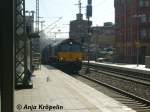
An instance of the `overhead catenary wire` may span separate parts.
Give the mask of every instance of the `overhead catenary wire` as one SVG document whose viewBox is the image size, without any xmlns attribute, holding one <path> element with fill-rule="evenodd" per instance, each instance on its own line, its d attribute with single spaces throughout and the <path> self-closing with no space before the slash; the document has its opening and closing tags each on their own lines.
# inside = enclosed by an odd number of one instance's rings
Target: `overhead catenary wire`
<svg viewBox="0 0 150 112">
<path fill-rule="evenodd" d="M 104 0 L 98 3 L 93 5 L 94 9 L 95 8 L 104 4 L 109 0 Z"/>
<path fill-rule="evenodd" d="M 58 19 L 43 29 L 44 30 L 45 30 L 52 26 L 53 25 L 54 25 L 62 19 L 64 17 L 59 17 Z"/>
</svg>

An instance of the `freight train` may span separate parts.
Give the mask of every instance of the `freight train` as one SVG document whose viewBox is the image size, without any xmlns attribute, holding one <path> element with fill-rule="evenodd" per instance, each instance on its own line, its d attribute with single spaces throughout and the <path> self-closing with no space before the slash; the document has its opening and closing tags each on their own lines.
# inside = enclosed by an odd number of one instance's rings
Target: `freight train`
<svg viewBox="0 0 150 112">
<path fill-rule="evenodd" d="M 53 46 L 49 46 L 49 56 L 48 63 L 65 71 L 72 72 L 78 72 L 81 68 L 82 64 L 82 60 L 84 57 L 83 52 L 82 54 L 82 49 L 81 44 L 71 39 L 67 39 L 58 44 Z"/>
</svg>

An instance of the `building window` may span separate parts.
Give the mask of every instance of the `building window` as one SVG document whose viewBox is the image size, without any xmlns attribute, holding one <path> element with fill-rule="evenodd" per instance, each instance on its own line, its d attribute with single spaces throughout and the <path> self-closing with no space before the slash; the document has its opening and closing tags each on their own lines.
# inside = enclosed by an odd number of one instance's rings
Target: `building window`
<svg viewBox="0 0 150 112">
<path fill-rule="evenodd" d="M 148 0 L 146 1 L 145 2 L 145 6 L 148 7 L 150 6 L 150 1 Z"/>
<path fill-rule="evenodd" d="M 140 30 L 140 39 L 144 38 L 148 35 L 146 35 L 146 31 L 147 30 L 144 29 Z"/>
<path fill-rule="evenodd" d="M 139 4 L 141 8 L 142 7 L 149 7 L 150 5 L 150 1 L 148 0 L 140 0 Z"/>
<path fill-rule="evenodd" d="M 140 0 L 139 5 L 141 6 L 139 7 L 144 7 L 145 5 L 145 1 L 144 0 Z"/>
<path fill-rule="evenodd" d="M 150 14 L 148 17 L 148 21 L 150 22 Z"/>
<path fill-rule="evenodd" d="M 140 19 L 141 23 L 145 23 L 147 21 L 147 17 L 146 16 L 142 16 Z"/>
</svg>

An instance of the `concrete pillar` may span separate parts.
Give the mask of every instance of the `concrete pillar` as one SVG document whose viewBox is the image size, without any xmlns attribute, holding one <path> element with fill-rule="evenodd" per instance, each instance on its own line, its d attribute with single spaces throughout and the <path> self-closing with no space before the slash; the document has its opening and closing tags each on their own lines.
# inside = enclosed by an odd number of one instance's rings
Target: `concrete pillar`
<svg viewBox="0 0 150 112">
<path fill-rule="evenodd" d="M 13 29 L 14 26 L 13 25 L 14 18 L 13 13 L 13 4 L 14 0 L 2 0 L 0 4 L 1 17 L 0 18 L 0 28 L 1 26 L 0 35 L 1 38 L 0 43 L 2 49 L 1 50 L 1 68 L 2 66 L 0 76 L 1 89 L 0 93 L 1 91 L 1 112 L 12 112 L 14 111 L 13 107 L 14 109 L 13 101 L 14 103 L 14 78 L 13 59 L 14 57 L 13 52 L 14 54 L 13 40 L 14 36 Z"/>
</svg>

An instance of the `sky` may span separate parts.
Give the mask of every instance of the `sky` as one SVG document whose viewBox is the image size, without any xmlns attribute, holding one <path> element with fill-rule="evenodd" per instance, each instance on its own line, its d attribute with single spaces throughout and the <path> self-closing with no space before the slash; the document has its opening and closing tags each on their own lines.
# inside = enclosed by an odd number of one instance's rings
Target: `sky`
<svg viewBox="0 0 150 112">
<path fill-rule="evenodd" d="M 39 7 L 40 5 L 39 12 L 39 16 L 43 18 L 40 18 L 40 21 L 45 21 L 44 25 L 43 23 L 43 28 L 46 34 L 50 36 L 48 37 L 54 37 L 54 33 L 53 35 L 52 32 L 59 32 L 57 31 L 65 32 L 56 36 L 65 37 L 63 36 L 68 36 L 67 32 L 69 32 L 69 24 L 71 20 L 75 20 L 76 19 L 76 15 L 79 11 L 78 5 L 75 4 L 78 4 L 78 0 L 39 0 Z M 93 26 L 102 26 L 104 22 L 113 22 L 114 24 L 114 0 L 92 0 L 93 12 L 92 17 L 89 19 L 93 22 Z M 35 11 L 36 5 L 36 0 L 26 0 L 26 10 L 30 11 L 33 10 Z M 86 16 L 86 10 L 87 0 L 81 0 L 82 6 L 82 10 L 83 18 L 86 19 L 85 14 Z"/>
</svg>

